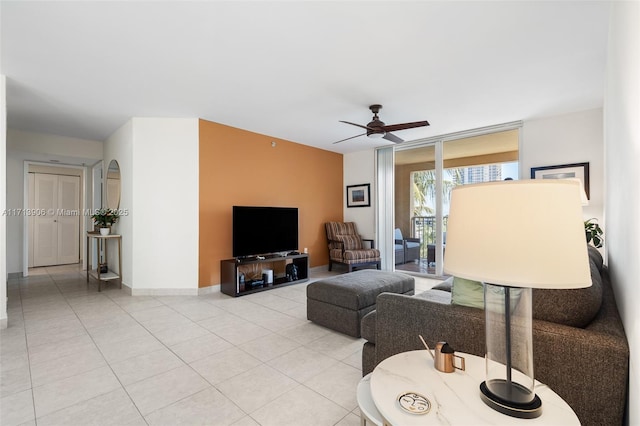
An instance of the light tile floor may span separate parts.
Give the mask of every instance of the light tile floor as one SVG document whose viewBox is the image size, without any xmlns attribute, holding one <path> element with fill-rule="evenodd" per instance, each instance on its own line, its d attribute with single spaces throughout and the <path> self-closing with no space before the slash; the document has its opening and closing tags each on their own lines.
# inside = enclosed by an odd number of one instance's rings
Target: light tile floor
<svg viewBox="0 0 640 426">
<path fill-rule="evenodd" d="M 306 283 L 236 298 L 229 297 L 219 292 L 203 296 L 132 297 L 111 284 L 99 294 L 94 281 L 87 287 L 84 274 L 77 265 L 32 269 L 28 278 L 10 280 L 8 291 L 8 327 L 0 332 L 1 425 L 338 425 L 360 425 L 355 390 L 361 375 L 361 351 L 364 340 L 349 337 L 306 321 Z M 416 278 L 416 292 L 426 290 L 439 281 Z M 311 282 L 333 273 L 315 272 Z"/>
</svg>

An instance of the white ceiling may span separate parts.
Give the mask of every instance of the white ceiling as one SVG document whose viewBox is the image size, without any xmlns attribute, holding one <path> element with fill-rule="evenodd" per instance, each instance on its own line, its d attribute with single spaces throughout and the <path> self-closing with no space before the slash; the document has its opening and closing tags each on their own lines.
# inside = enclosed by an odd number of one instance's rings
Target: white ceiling
<svg viewBox="0 0 640 426">
<path fill-rule="evenodd" d="M 380 118 L 388 124 L 422 120 L 430 120 L 431 127 L 396 132 L 397 136 L 410 140 L 505 122 L 530 119 L 602 106 L 609 9 L 608 2 L 578 1 L 449 2 L 426 1 L 273 2 L 269 1 L 153 2 L 45 2 L 1 0 L 1 70 L 7 77 L 8 126 L 12 128 L 103 141 L 132 116 L 196 117 L 337 152 L 350 152 L 387 144 L 386 140 L 360 137 L 333 146 L 332 142 L 361 133 L 359 128 L 337 122 L 343 120 L 366 124 L 372 117 L 367 105 L 382 103 Z"/>
</svg>

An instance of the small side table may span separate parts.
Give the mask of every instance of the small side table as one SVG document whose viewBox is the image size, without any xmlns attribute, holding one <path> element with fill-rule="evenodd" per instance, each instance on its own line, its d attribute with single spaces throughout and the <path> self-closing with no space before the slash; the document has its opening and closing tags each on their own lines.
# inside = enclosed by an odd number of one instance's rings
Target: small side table
<svg viewBox="0 0 640 426">
<path fill-rule="evenodd" d="M 361 379 L 357 387 L 357 400 L 361 416 L 361 426 L 366 426 L 368 423 L 376 426 L 382 426 L 381 414 L 379 413 L 371 396 L 370 385 L 370 381 L 372 373 L 369 373 Z"/>
<path fill-rule="evenodd" d="M 485 378 L 485 362 L 484 358 L 464 353 L 455 353 L 465 358 L 466 370 L 443 374 L 435 369 L 433 360 L 426 350 L 418 350 L 398 354 L 386 359 L 379 364 L 371 374 L 370 387 L 371 397 L 385 425 L 419 426 L 436 424 L 457 425 L 511 425 L 515 424 L 528 425 L 547 425 L 551 424 L 576 425 L 580 423 L 575 413 L 567 403 L 547 386 L 537 381 L 535 383 L 535 391 L 542 401 L 542 415 L 534 419 L 523 419 L 511 417 L 500 413 L 489 407 L 481 400 L 479 386 Z M 398 402 L 398 396 L 408 392 L 415 392 L 427 398 L 431 404 L 431 410 L 426 414 L 413 414 L 403 411 Z"/>
<path fill-rule="evenodd" d="M 104 282 L 119 279 L 120 281 L 120 288 L 122 288 L 122 254 L 121 250 L 122 240 L 121 235 L 117 234 L 102 235 L 98 232 L 87 232 L 86 256 L 87 262 L 87 284 L 92 276 L 98 280 L 98 291 L 101 292 L 101 284 Z M 117 240 L 118 254 L 118 267 L 119 273 L 115 273 L 113 270 L 109 270 L 105 273 L 100 272 L 101 266 L 107 263 L 108 246 L 107 242 L 111 239 Z M 96 242 L 96 244 L 98 263 L 94 271 L 91 263 L 90 250 L 92 239 Z"/>
</svg>

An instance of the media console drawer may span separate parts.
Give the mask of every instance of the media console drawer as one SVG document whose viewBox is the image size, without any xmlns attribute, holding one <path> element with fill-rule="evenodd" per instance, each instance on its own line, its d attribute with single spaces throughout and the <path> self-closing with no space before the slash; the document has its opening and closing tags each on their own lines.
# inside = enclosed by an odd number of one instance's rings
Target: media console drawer
<svg viewBox="0 0 640 426">
<path fill-rule="evenodd" d="M 283 256 L 274 256 L 263 258 L 239 259 L 226 259 L 220 261 L 221 287 L 222 293 L 235 297 L 275 288 L 304 282 L 309 279 L 309 261 L 308 254 L 298 254 Z M 263 277 L 263 271 L 271 270 L 272 283 L 266 281 L 267 276 Z"/>
</svg>

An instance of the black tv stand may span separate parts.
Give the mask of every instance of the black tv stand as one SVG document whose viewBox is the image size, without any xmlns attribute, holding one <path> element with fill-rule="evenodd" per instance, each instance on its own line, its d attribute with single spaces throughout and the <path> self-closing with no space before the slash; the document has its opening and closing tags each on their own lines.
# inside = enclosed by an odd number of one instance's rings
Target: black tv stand
<svg viewBox="0 0 640 426">
<path fill-rule="evenodd" d="M 260 259 L 256 256 L 221 260 L 220 266 L 221 282 L 221 293 L 236 297 L 308 281 L 309 277 L 309 261 L 308 254 L 284 255 L 262 255 Z M 286 276 L 286 264 L 294 264 L 298 271 L 298 279 L 294 281 L 289 281 Z M 264 283 L 262 276 L 262 269 L 272 269 L 274 275 L 272 284 Z M 244 276 L 244 282 L 240 279 Z"/>
</svg>

